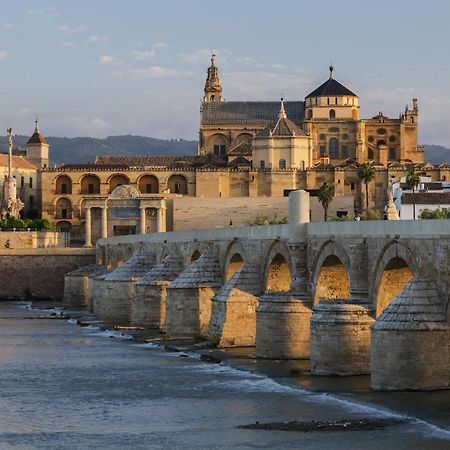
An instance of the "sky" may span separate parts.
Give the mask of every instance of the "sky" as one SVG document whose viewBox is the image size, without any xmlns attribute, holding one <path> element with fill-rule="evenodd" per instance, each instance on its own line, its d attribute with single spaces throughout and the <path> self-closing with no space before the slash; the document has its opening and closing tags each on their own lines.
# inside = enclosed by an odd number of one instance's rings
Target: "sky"
<svg viewBox="0 0 450 450">
<path fill-rule="evenodd" d="M 83 136 L 104 137 L 110 135 L 136 134 L 161 138 L 197 139 L 199 124 L 199 108 L 211 52 L 216 51 L 225 100 L 278 100 L 282 94 L 286 100 L 301 100 L 328 77 L 328 66 L 333 62 L 335 78 L 360 96 L 361 117 L 372 117 L 380 111 L 391 117 L 397 117 L 414 96 L 419 99 L 420 125 L 419 143 L 450 145 L 450 33 L 448 27 L 450 2 L 443 0 L 380 0 L 373 2 L 359 0 L 321 1 L 287 0 L 280 2 L 261 0 L 228 0 L 220 2 L 209 0 L 28 0 L 14 1 L 0 0 L 0 129 L 12 126 L 16 134 L 32 134 L 35 117 L 39 117 L 41 131 L 48 136 Z"/>
</svg>

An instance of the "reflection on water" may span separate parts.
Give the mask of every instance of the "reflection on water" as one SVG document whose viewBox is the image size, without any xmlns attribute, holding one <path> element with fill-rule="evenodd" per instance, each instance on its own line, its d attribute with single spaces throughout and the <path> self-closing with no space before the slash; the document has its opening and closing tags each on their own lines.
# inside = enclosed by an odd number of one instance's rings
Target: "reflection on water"
<svg viewBox="0 0 450 450">
<path fill-rule="evenodd" d="M 347 418 L 371 417 L 382 414 L 373 409 L 362 408 L 277 383 L 269 378 L 223 366 L 206 364 L 195 359 L 182 357 L 176 353 L 166 353 L 153 346 L 137 345 L 131 341 L 114 339 L 92 329 L 81 328 L 74 324 L 55 320 L 29 320 L 22 317 L 38 314 L 15 304 L 0 304 L 0 449 L 219 449 L 242 448 L 363 449 L 399 448 L 447 449 L 450 443 L 446 434 L 423 423 L 411 421 L 382 430 L 338 433 L 316 432 L 306 433 L 237 429 L 238 425 L 260 422 L 303 420 L 329 420 Z"/>
</svg>

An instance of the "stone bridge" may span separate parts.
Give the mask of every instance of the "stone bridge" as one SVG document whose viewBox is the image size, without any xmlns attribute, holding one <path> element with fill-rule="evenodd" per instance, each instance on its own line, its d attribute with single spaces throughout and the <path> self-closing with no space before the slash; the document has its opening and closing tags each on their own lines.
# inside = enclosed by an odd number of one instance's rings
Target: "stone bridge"
<svg viewBox="0 0 450 450">
<path fill-rule="evenodd" d="M 303 191 L 294 191 L 289 197 L 289 224 L 283 225 L 214 229 L 126 236 L 100 240 L 97 244 L 97 264 L 67 274 L 65 280 L 65 301 L 70 304 L 87 305 L 104 320 L 112 323 L 159 328 L 172 337 L 208 338 L 219 346 L 256 346 L 257 357 L 282 359 L 310 358 L 312 375 L 340 375 L 371 374 L 372 388 L 381 390 L 400 389 L 437 389 L 449 387 L 449 371 L 450 221 L 377 221 L 309 223 L 309 195 Z"/>
</svg>

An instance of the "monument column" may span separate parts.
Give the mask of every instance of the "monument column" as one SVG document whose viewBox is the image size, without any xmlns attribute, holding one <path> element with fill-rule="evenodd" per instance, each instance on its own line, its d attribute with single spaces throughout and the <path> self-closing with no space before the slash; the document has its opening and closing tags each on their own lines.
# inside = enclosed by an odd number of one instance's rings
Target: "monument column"
<svg viewBox="0 0 450 450">
<path fill-rule="evenodd" d="M 159 232 L 166 232 L 166 208 L 165 206 L 161 206 L 161 207 L 157 209 L 157 218 L 156 231 Z"/>
<path fill-rule="evenodd" d="M 108 215 L 108 208 L 106 205 L 101 208 L 102 210 L 102 219 L 101 224 L 102 238 L 107 238 L 108 236 L 108 219 L 107 221 Z"/>
<path fill-rule="evenodd" d="M 140 206 L 140 234 L 145 234 L 146 232 L 146 207 Z"/>
<path fill-rule="evenodd" d="M 91 236 L 91 208 L 87 206 L 85 216 L 85 243 L 84 247 L 92 247 Z"/>
</svg>

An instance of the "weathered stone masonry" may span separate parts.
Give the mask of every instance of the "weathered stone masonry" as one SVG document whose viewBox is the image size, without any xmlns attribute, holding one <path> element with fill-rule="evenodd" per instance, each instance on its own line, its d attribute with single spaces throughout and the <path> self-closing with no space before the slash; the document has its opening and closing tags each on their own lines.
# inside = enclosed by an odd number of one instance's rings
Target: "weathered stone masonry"
<svg viewBox="0 0 450 450">
<path fill-rule="evenodd" d="M 96 261 L 112 272 L 106 276 L 112 279 L 120 275 L 125 260 L 132 277 L 122 280 L 123 287 L 109 300 L 96 278 L 87 297 L 93 297 L 94 311 L 112 320 L 117 307 L 126 312 L 119 320 L 159 327 L 174 336 L 206 336 L 220 346 L 256 345 L 257 356 L 269 358 L 311 358 L 313 373 L 346 375 L 372 373 L 373 389 L 435 389 L 449 387 L 448 327 L 449 317 L 448 298 L 450 290 L 450 221 L 388 221 L 309 223 L 308 193 L 297 191 L 291 194 L 289 225 L 215 229 L 117 237 L 98 241 Z M 169 276 L 155 275 L 165 281 L 163 289 L 152 290 L 152 273 L 165 262 L 173 261 L 174 269 Z M 381 348 L 388 354 L 380 358 Z M 407 371 L 407 367 L 417 367 L 416 371 Z M 143 295 L 152 300 L 143 301 Z"/>
</svg>

